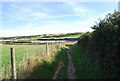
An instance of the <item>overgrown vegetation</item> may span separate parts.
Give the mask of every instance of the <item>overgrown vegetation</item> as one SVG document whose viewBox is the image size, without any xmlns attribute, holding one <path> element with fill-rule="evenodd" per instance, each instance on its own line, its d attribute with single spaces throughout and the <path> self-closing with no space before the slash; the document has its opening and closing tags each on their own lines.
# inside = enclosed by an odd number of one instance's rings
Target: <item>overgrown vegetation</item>
<svg viewBox="0 0 120 81">
<path fill-rule="evenodd" d="M 78 43 L 82 50 L 83 51 L 84 51 L 86 55 L 85 55 L 86 57 L 94 62 L 95 66 L 96 69 L 94 69 L 98 72 L 100 72 L 104 73 L 102 78 L 110 78 L 108 79 L 115 78 L 120 78 L 119 76 L 120 74 L 120 12 L 119 14 L 116 10 L 114 13 L 110 14 L 107 15 L 104 19 L 100 19 L 98 23 L 91 28 L 94 30 L 92 33 L 88 32 L 80 36 Z"/>
<path fill-rule="evenodd" d="M 60 72 L 57 78 L 60 79 L 66 79 L 67 75 L 67 56 L 66 49 L 68 48 L 65 47 L 63 47 L 59 49 L 58 48 L 57 52 L 53 53 L 49 56 L 43 58 L 40 62 L 39 64 L 38 62 L 38 64 L 31 75 L 27 78 L 30 79 L 52 79 L 55 72 L 58 66 L 60 61 L 61 61 L 65 64 L 64 65 L 60 71 Z"/>
<path fill-rule="evenodd" d="M 32 59 L 29 60 L 33 60 L 31 57 L 36 57 L 34 56 L 39 57 L 40 57 L 44 56 L 46 52 L 45 51 L 46 47 L 45 49 L 45 45 L 3 45 L 2 47 L 2 51 L 0 55 L 2 58 L 2 64 L 1 62 L 2 67 L 0 67 L 0 72 L 2 72 L 2 78 L 9 79 L 10 79 L 11 75 L 11 58 L 10 53 L 11 55 L 10 50 L 10 48 L 14 48 L 15 52 L 16 64 L 16 69 L 20 69 L 19 66 L 21 67 L 22 66 L 27 66 L 27 61 L 26 63 L 25 61 L 30 58 Z M 53 49 L 53 46 L 49 46 L 49 49 Z M 25 62 L 26 64 L 24 64 Z M 29 67 L 30 69 L 30 66 Z M 18 71 L 17 72 L 18 74 Z"/>
<path fill-rule="evenodd" d="M 76 44 L 74 45 L 69 46 L 72 51 L 72 56 L 73 60 L 76 70 L 76 79 L 99 79 L 103 76 L 102 75 L 100 71 L 99 73 L 94 70 L 94 62 L 90 59 L 87 58 L 85 53 L 86 52 L 82 51 L 82 49 Z"/>
</svg>

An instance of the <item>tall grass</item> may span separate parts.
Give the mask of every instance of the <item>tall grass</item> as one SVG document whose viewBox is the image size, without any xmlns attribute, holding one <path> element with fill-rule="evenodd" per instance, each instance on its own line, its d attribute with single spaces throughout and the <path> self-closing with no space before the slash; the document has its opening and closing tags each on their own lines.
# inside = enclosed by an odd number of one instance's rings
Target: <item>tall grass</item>
<svg viewBox="0 0 120 81">
<path fill-rule="evenodd" d="M 77 44 L 70 46 L 71 50 L 72 50 L 72 54 L 73 60 L 76 70 L 76 79 L 100 79 L 101 77 L 101 73 L 95 72 L 94 67 L 94 62 L 93 64 L 92 60 L 88 59 L 85 55 L 84 51 L 82 51 L 80 47 L 79 48 Z"/>
<path fill-rule="evenodd" d="M 3 74 L 1 75 L 3 75 L 2 78 L 10 79 L 12 74 L 11 73 L 11 68 L 10 53 L 10 48 L 14 48 L 15 50 L 16 63 L 17 75 L 18 77 L 16 78 L 24 78 L 27 76 L 29 76 L 29 75 L 33 70 L 34 68 L 41 59 L 52 60 L 50 57 L 51 57 L 51 54 L 50 55 L 46 55 L 46 45 L 3 45 L 2 52 L 2 67 L 1 69 Z M 51 44 L 53 45 L 49 45 L 48 47 L 49 49 L 49 53 L 53 53 L 53 52 L 57 50 L 58 47 L 59 49 L 59 45 Z M 26 76 L 22 76 L 25 75 L 26 75 Z"/>
<path fill-rule="evenodd" d="M 35 56 L 39 56 L 43 55 L 43 52 L 45 55 L 45 45 L 3 45 L 2 50 L 2 68 L 1 66 L 2 76 L 3 74 L 2 78 L 10 79 L 11 77 L 11 61 L 10 48 L 14 48 L 15 52 L 16 62 L 16 68 L 17 70 L 24 65 L 24 63 L 28 61 L 28 58 Z"/>
<path fill-rule="evenodd" d="M 59 74 L 57 78 L 60 79 L 66 79 L 67 75 L 67 60 L 66 47 L 62 47 L 64 48 L 60 48 L 55 52 L 48 56 L 45 56 L 39 63 L 31 75 L 31 76 L 28 77 L 28 79 L 52 79 L 53 76 L 58 66 L 60 61 L 62 61 L 64 63 L 64 67 L 63 65 L 62 69 Z"/>
</svg>

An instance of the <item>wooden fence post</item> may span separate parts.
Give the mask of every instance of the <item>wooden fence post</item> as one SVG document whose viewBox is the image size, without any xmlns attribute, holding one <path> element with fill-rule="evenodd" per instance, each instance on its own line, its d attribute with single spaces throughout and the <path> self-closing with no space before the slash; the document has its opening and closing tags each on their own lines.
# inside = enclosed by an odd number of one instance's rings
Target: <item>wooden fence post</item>
<svg viewBox="0 0 120 81">
<path fill-rule="evenodd" d="M 16 74 L 16 66 L 15 57 L 15 53 L 14 48 L 10 48 L 11 52 L 11 61 L 12 73 L 12 79 L 17 79 Z"/>
<path fill-rule="evenodd" d="M 46 54 L 49 55 L 49 53 L 48 42 L 46 42 Z"/>
<path fill-rule="evenodd" d="M 60 40 L 59 42 L 59 47 L 61 47 L 60 43 L 62 42 Z"/>
</svg>

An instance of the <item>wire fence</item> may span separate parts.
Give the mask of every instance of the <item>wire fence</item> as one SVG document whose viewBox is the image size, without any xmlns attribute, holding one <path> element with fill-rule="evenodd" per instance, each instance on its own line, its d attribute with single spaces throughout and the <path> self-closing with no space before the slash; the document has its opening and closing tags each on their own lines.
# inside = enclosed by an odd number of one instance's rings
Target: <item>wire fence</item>
<svg viewBox="0 0 120 81">
<path fill-rule="evenodd" d="M 52 43 L 47 43 L 43 45 L 27 45 L 23 46 L 17 45 L 18 46 L 14 45 L 6 47 L 3 47 L 2 54 L 3 55 L 0 55 L 1 58 L 2 56 L 2 62 L 0 62 L 0 75 L 1 73 L 0 79 L 9 79 L 14 78 L 12 70 L 13 69 L 11 64 L 12 64 L 11 56 L 11 52 L 10 48 L 14 48 L 15 52 L 15 63 L 16 77 L 17 79 L 26 78 L 23 76 L 21 76 L 23 72 L 22 71 L 26 71 L 27 76 L 29 76 L 29 73 L 28 72 L 32 69 L 28 68 L 25 70 L 24 69 L 30 65 L 31 63 L 32 65 L 31 61 L 32 62 L 34 61 L 34 64 L 33 62 L 34 65 L 36 60 L 36 64 L 37 63 L 36 59 L 34 60 L 33 60 L 35 56 L 36 57 L 41 57 L 47 54 L 50 54 L 54 52 L 52 51 L 56 51 L 54 50 L 64 45 L 66 43 L 60 42 L 54 42 Z M 31 58 L 33 58 L 32 61 L 31 60 Z"/>
</svg>

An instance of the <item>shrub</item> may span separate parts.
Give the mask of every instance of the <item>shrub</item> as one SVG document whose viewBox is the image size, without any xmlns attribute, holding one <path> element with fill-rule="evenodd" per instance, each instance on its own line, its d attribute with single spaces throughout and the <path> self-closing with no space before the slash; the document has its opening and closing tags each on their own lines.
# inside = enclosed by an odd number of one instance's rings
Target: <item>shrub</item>
<svg viewBox="0 0 120 81">
<path fill-rule="evenodd" d="M 100 18 L 99 23 L 98 23 L 91 28 L 94 30 L 94 31 L 90 33 L 84 33 L 84 34 L 80 36 L 78 43 L 79 45 L 83 50 L 84 52 L 85 50 L 87 55 L 88 53 L 89 58 L 95 58 L 94 61 L 94 62 L 99 61 L 97 65 L 99 65 L 100 69 L 105 73 L 105 77 L 103 78 L 119 78 L 120 72 L 120 48 L 119 50 L 120 46 L 120 13 L 119 13 L 115 11 L 113 14 L 108 14 L 102 21 Z"/>
</svg>

